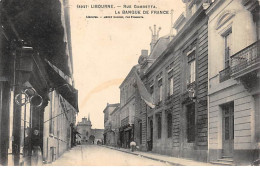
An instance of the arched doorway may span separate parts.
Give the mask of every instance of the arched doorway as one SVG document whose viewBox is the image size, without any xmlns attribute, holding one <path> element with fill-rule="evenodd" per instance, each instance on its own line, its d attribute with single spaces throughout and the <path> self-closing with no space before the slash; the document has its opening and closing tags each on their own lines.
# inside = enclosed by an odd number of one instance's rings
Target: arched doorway
<svg viewBox="0 0 260 169">
<path fill-rule="evenodd" d="M 93 136 L 92 134 L 89 138 L 89 142 L 90 144 L 94 144 L 95 138 L 94 134 Z"/>
</svg>

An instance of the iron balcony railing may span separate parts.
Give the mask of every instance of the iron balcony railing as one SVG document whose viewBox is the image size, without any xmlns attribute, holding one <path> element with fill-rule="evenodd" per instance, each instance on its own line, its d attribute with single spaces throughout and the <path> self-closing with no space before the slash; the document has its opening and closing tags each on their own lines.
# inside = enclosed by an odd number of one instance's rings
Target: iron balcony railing
<svg viewBox="0 0 260 169">
<path fill-rule="evenodd" d="M 260 49 L 259 45 L 260 45 L 259 41 L 258 41 L 254 43 L 240 51 L 230 57 L 230 63 L 227 63 L 227 65 L 230 65 L 223 70 L 219 72 L 219 81 L 220 83 L 229 79 L 235 74 L 240 71 L 242 71 L 246 69 L 248 70 L 252 70 L 248 67 L 256 67 L 253 65 L 257 65 L 257 63 L 260 63 L 260 58 L 259 53 L 260 55 L 259 48 Z M 230 53 L 225 52 L 226 56 Z M 247 69 L 248 68 L 250 69 Z"/>
<path fill-rule="evenodd" d="M 231 71 L 230 67 L 228 67 L 223 70 L 219 72 L 219 79 L 220 83 L 229 79 L 230 79 L 231 75 Z"/>
<path fill-rule="evenodd" d="M 257 42 L 256 42 L 240 51 L 232 56 L 231 57 L 231 64 L 232 74 L 236 73 L 240 71 L 250 67 L 260 62 L 260 58 L 259 53 L 260 55 L 259 48 L 260 50 L 259 46 L 260 44 L 258 40 Z"/>
</svg>

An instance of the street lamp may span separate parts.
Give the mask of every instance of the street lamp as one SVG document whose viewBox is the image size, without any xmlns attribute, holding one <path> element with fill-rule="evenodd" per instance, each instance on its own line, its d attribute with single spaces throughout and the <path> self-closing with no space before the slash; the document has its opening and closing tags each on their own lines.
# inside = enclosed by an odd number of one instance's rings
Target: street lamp
<svg viewBox="0 0 260 169">
<path fill-rule="evenodd" d="M 16 104 L 19 104 L 17 105 L 22 106 L 28 103 L 32 103 L 30 104 L 36 107 L 40 107 L 42 105 L 43 101 L 42 97 L 36 92 L 34 88 L 30 87 L 29 88 L 25 88 L 25 89 L 15 96 L 15 100 Z"/>
<path fill-rule="evenodd" d="M 192 98 L 193 103 L 194 102 L 196 101 L 195 90 L 193 88 L 189 88 L 188 91 L 188 95 L 191 100 Z"/>
<path fill-rule="evenodd" d="M 202 99 L 201 101 L 201 99 L 197 99 L 195 95 L 195 90 L 193 88 L 189 88 L 188 91 L 188 95 L 190 99 L 194 102 L 196 102 L 196 100 L 199 104 L 206 105 L 207 104 L 207 100 Z"/>
</svg>

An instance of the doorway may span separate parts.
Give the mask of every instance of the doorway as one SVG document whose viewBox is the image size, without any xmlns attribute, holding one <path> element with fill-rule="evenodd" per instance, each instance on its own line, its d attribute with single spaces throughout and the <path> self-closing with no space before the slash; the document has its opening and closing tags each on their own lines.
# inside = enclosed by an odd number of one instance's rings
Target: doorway
<svg viewBox="0 0 260 169">
<path fill-rule="evenodd" d="M 223 154 L 221 155 L 229 157 L 233 157 L 234 145 L 234 102 L 232 102 L 227 104 L 226 104 L 222 106 L 223 117 L 222 121 L 223 120 L 222 136 L 223 140 Z"/>
<path fill-rule="evenodd" d="M 153 120 L 151 120 L 149 121 L 150 127 L 150 139 L 148 141 L 148 151 L 152 151 L 153 147 Z"/>
</svg>

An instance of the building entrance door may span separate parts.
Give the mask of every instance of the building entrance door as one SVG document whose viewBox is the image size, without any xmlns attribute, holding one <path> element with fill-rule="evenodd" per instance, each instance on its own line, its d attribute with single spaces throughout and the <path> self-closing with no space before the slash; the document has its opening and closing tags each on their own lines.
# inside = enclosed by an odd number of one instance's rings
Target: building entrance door
<svg viewBox="0 0 260 169">
<path fill-rule="evenodd" d="M 152 151 L 153 145 L 153 122 L 154 121 L 150 120 L 150 139 L 148 141 L 148 151 Z"/>
<path fill-rule="evenodd" d="M 223 113 L 223 156 L 233 157 L 234 145 L 234 103 L 232 103 L 234 102 L 223 105 L 222 109 Z"/>
<path fill-rule="evenodd" d="M 125 148 L 130 148 L 130 135 L 129 131 L 126 131 L 125 134 Z"/>
</svg>

